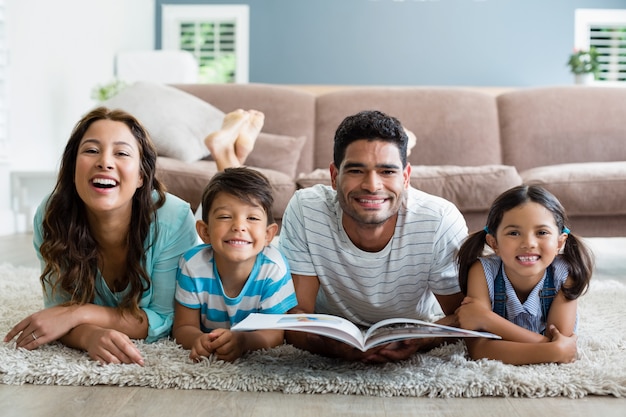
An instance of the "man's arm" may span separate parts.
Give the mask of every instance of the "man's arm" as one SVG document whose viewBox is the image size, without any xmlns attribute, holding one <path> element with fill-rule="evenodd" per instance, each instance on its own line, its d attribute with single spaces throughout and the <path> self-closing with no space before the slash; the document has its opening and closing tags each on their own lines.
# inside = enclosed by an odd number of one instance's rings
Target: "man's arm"
<svg viewBox="0 0 626 417">
<path fill-rule="evenodd" d="M 458 327 L 458 325 L 456 317 L 455 312 L 460 305 L 464 298 L 464 295 L 460 292 L 454 294 L 448 295 L 440 295 L 434 294 L 445 316 L 435 323 L 451 326 Z"/>
<path fill-rule="evenodd" d="M 285 338 L 287 342 L 300 349 L 308 351 L 312 353 L 330 357 L 339 357 L 350 360 L 358 360 L 362 359 L 364 355 L 361 351 L 346 344 L 333 339 L 305 332 L 297 331 L 285 331 Z M 315 313 L 315 304 L 320 285 L 319 280 L 317 276 L 306 276 L 293 274 L 292 277 L 298 302 L 298 305 L 290 310 L 289 313 Z"/>
</svg>

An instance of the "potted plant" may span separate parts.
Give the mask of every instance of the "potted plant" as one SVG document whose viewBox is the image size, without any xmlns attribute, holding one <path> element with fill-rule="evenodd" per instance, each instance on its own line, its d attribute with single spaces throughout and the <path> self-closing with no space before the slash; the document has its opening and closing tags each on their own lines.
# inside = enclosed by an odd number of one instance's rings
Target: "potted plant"
<svg viewBox="0 0 626 417">
<path fill-rule="evenodd" d="M 102 102 L 116 95 L 128 85 L 127 83 L 117 78 L 108 83 L 98 85 L 93 88 L 91 94 L 91 98 L 99 102 Z"/>
<path fill-rule="evenodd" d="M 571 54 L 567 63 L 571 72 L 575 75 L 576 83 L 579 84 L 585 84 L 594 80 L 599 68 L 598 54 L 594 47 L 592 47 L 588 50 L 575 49 L 573 53 Z"/>
</svg>

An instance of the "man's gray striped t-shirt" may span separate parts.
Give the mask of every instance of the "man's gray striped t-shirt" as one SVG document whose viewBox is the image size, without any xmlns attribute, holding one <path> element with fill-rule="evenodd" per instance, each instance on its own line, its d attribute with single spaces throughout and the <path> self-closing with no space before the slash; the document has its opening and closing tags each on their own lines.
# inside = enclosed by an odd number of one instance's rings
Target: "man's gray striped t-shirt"
<svg viewBox="0 0 626 417">
<path fill-rule="evenodd" d="M 341 220 L 342 212 L 333 189 L 327 186 L 318 185 L 295 192 L 285 212 L 280 235 L 280 247 L 287 258 L 293 274 L 319 277 L 320 289 L 316 302 L 316 312 L 341 316 L 357 324 L 368 326 L 382 319 L 400 317 L 430 320 L 440 309 L 433 294 L 448 295 L 460 292 L 454 258 L 456 251 L 467 234 L 466 223 L 460 212 L 451 202 L 412 188 L 408 189 L 406 201 L 401 205 L 394 235 L 385 248 L 375 253 L 360 250 L 350 241 L 343 228 Z"/>
</svg>

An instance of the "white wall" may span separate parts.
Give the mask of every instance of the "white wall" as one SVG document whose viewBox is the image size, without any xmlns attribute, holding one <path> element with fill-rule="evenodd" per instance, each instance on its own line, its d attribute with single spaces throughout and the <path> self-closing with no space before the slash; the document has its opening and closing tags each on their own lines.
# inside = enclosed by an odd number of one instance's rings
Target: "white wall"
<svg viewBox="0 0 626 417">
<path fill-rule="evenodd" d="M 111 81 L 114 74 L 114 56 L 120 50 L 148 50 L 154 48 L 155 0 L 6 0 L 6 32 L 9 66 L 7 90 L 9 111 L 9 161 L 0 163 L 0 234 L 9 234 L 16 230 L 12 210 L 9 180 L 11 171 L 56 171 L 63 148 L 73 126 L 84 113 L 96 104 L 90 97 L 93 86 Z"/>
</svg>

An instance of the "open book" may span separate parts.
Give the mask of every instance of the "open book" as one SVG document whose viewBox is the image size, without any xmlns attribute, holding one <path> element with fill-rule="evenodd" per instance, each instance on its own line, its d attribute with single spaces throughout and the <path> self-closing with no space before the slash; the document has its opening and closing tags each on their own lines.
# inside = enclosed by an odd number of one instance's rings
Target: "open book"
<svg viewBox="0 0 626 417">
<path fill-rule="evenodd" d="M 368 329 L 362 330 L 350 321 L 337 316 L 321 314 L 270 314 L 252 313 L 246 318 L 232 327 L 231 331 L 246 331 L 272 329 L 277 329 L 308 332 L 336 339 L 364 351 L 379 345 L 401 340 L 420 338 L 443 337 L 463 338 L 468 337 L 482 337 L 500 339 L 496 334 L 467 330 L 414 319 L 396 318 L 383 320 L 373 325 Z"/>
</svg>

